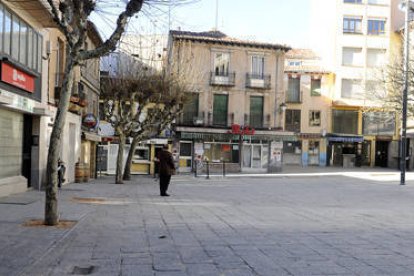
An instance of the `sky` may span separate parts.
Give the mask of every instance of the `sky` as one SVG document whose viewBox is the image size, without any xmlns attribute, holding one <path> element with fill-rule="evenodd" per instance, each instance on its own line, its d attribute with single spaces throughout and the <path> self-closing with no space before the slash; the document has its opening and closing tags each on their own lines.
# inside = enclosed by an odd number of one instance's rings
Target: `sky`
<svg viewBox="0 0 414 276">
<path fill-rule="evenodd" d="M 169 24 L 171 21 L 171 29 L 180 29 L 184 31 L 210 31 L 216 26 L 216 1 L 218 2 L 218 29 L 231 37 L 242 39 L 284 44 L 294 47 L 306 47 L 310 31 L 311 2 L 316 0 L 196 0 L 185 0 L 193 3 L 182 5 L 173 6 L 169 17 L 168 7 L 164 5 L 152 6 L 147 5 L 129 25 L 128 32 L 141 34 L 160 33 L 167 33 Z M 110 0 L 100 0 L 100 11 L 93 16 L 93 20 L 102 31 L 105 39 L 115 24 L 116 16 L 119 12 L 119 5 Z M 169 0 L 173 3 L 183 0 Z M 322 1 L 333 1 L 331 0 L 318 0 Z"/>
<path fill-rule="evenodd" d="M 218 0 L 218 29 L 229 36 L 244 39 L 285 44 L 295 47 L 301 47 L 305 46 L 309 35 L 311 0 Z M 173 9 L 172 14 L 172 28 L 176 30 L 179 26 L 182 30 L 199 31 L 207 31 L 213 29 L 216 23 L 216 0 L 200 0 L 200 1 Z"/>
</svg>

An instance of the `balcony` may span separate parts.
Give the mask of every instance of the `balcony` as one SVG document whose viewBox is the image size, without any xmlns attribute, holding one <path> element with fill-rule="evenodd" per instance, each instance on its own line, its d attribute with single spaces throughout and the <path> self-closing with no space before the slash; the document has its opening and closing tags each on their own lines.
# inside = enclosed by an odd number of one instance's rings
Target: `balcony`
<svg viewBox="0 0 414 276">
<path fill-rule="evenodd" d="M 210 85 L 215 86 L 235 86 L 235 72 L 231 73 L 215 72 L 210 72 Z"/>
<path fill-rule="evenodd" d="M 271 76 L 269 75 L 259 75 L 247 73 L 246 76 L 246 86 L 247 88 L 262 89 L 270 89 L 271 87 Z"/>
<path fill-rule="evenodd" d="M 181 113 L 177 124 L 181 126 L 203 126 L 204 124 L 204 117 L 202 116 L 194 116 L 194 114 L 189 114 Z"/>
</svg>

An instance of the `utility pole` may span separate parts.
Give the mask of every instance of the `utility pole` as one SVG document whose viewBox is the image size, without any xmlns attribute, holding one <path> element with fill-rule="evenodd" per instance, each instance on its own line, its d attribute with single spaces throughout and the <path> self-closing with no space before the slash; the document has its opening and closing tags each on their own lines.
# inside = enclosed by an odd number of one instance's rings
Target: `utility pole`
<svg viewBox="0 0 414 276">
<path fill-rule="evenodd" d="M 405 185 L 406 163 L 407 140 L 407 136 L 406 132 L 407 128 L 407 105 L 408 83 L 409 56 L 409 13 L 411 10 L 411 0 L 406 0 L 401 3 L 401 7 L 405 9 L 405 16 L 404 39 L 404 82 L 402 104 L 402 126 L 401 143 L 400 166 L 401 173 L 400 180 L 400 185 Z"/>
</svg>

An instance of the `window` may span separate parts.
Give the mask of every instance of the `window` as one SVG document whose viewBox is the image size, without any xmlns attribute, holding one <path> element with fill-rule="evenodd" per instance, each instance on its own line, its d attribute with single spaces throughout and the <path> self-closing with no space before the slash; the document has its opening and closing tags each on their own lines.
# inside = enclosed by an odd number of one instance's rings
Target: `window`
<svg viewBox="0 0 414 276">
<path fill-rule="evenodd" d="M 229 74 L 229 70 L 230 54 L 228 53 L 217 53 L 215 54 L 214 63 L 214 71 L 216 76 L 228 76 Z"/>
<path fill-rule="evenodd" d="M 360 80 L 342 79 L 342 83 L 341 96 L 342 98 L 355 99 L 363 99 L 364 94 Z"/>
<path fill-rule="evenodd" d="M 319 155 L 319 141 L 310 140 L 309 143 L 308 147 L 308 151 L 310 155 Z"/>
<path fill-rule="evenodd" d="M 11 47 L 12 51 L 11 52 L 12 57 L 16 60 L 18 60 L 19 56 L 19 45 L 20 27 L 20 21 L 17 17 L 13 15 L 12 18 L 12 30 Z"/>
<path fill-rule="evenodd" d="M 354 110 L 332 110 L 333 118 L 333 133 L 352 134 L 357 134 L 358 132 L 358 111 Z"/>
<path fill-rule="evenodd" d="M 388 0 L 368 0 L 368 4 L 375 5 L 389 5 L 390 3 L 390 1 Z"/>
<path fill-rule="evenodd" d="M 16 15 L 9 12 L 5 7 L 0 4 L 0 55 L 6 55 L 8 58 L 39 72 L 41 71 L 41 66 L 42 58 L 41 60 L 42 48 L 42 37 L 37 33 L 27 24 Z"/>
<path fill-rule="evenodd" d="M 204 146 L 204 156 L 211 162 L 220 162 L 222 161 L 230 163 L 238 163 L 239 161 L 239 145 L 237 144 L 219 143 L 205 143 Z"/>
<path fill-rule="evenodd" d="M 301 142 L 299 141 L 294 142 L 284 141 L 283 144 L 283 152 L 289 154 L 301 154 Z"/>
<path fill-rule="evenodd" d="M 264 98 L 261 96 L 251 96 L 250 99 L 250 126 L 257 128 L 259 128 L 263 127 L 263 112 Z"/>
<path fill-rule="evenodd" d="M 363 66 L 363 61 L 362 48 L 358 48 L 344 47 L 342 50 L 342 65 L 347 66 Z"/>
<path fill-rule="evenodd" d="M 367 52 L 367 66 L 370 67 L 378 67 L 383 65 L 385 60 L 385 50 L 383 49 L 368 49 Z"/>
<path fill-rule="evenodd" d="M 371 19 L 369 20 L 368 21 L 368 32 L 366 32 L 370 35 L 381 35 L 385 34 L 385 20 L 381 19 Z"/>
<path fill-rule="evenodd" d="M 147 146 L 137 146 L 134 153 L 133 161 L 149 161 L 149 147 Z"/>
<path fill-rule="evenodd" d="M 363 114 L 363 131 L 364 135 L 394 135 L 395 131 L 395 113 L 373 112 L 368 112 Z"/>
<path fill-rule="evenodd" d="M 322 125 L 321 124 L 321 112 L 319 111 L 310 111 L 309 114 L 309 126 L 313 127 Z"/>
<path fill-rule="evenodd" d="M 300 77 L 297 77 L 289 76 L 288 82 L 287 101 L 288 102 L 296 103 L 300 102 Z"/>
<path fill-rule="evenodd" d="M 287 109 L 285 115 L 285 128 L 287 131 L 300 132 L 301 118 L 301 110 L 297 110 Z"/>
<path fill-rule="evenodd" d="M 3 48 L 3 41 L 4 41 L 3 37 L 4 33 L 3 29 L 4 25 L 4 13 L 2 5 L 0 3 L 0 52 L 2 52 Z"/>
<path fill-rule="evenodd" d="M 183 124 L 188 124 L 192 125 L 193 124 L 195 119 L 197 119 L 199 106 L 199 94 L 197 93 L 188 93 L 187 96 L 187 102 L 184 104 L 183 109 Z"/>
<path fill-rule="evenodd" d="M 216 94 L 214 95 L 213 110 L 213 125 L 222 126 L 227 126 L 227 119 L 228 99 L 228 95 Z"/>
<path fill-rule="evenodd" d="M 343 22 L 343 32 L 346 33 L 362 33 L 362 18 L 360 17 L 344 17 Z"/>
<path fill-rule="evenodd" d="M 26 51 L 27 43 L 27 25 L 23 22 L 21 22 L 20 25 L 20 39 L 19 58 L 19 62 L 20 62 L 27 65 L 26 54 L 27 56 L 27 49 Z"/>
<path fill-rule="evenodd" d="M 301 66 L 302 64 L 302 62 L 300 61 L 289 61 L 288 64 L 288 66 Z"/>
<path fill-rule="evenodd" d="M 4 13 L 5 17 L 4 18 L 4 48 L 3 48 L 5 53 L 9 55 L 10 55 L 11 37 L 11 14 L 7 11 L 5 9 Z"/>
<path fill-rule="evenodd" d="M 361 4 L 362 2 L 362 0 L 344 0 L 344 3 L 350 3 Z"/>
<path fill-rule="evenodd" d="M 264 57 L 262 56 L 252 56 L 252 78 L 257 79 L 263 79 L 264 75 Z"/>
<path fill-rule="evenodd" d="M 321 94 L 321 79 L 312 79 L 311 82 L 311 96 L 320 96 Z"/>
</svg>

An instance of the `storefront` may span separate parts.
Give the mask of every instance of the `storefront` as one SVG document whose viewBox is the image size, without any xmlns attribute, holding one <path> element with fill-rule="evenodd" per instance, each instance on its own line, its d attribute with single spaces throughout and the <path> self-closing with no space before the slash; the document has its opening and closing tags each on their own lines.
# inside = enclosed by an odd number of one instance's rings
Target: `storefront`
<svg viewBox="0 0 414 276">
<path fill-rule="evenodd" d="M 195 132 L 199 129 L 194 129 L 195 131 L 178 131 L 178 140 L 175 144 L 176 151 L 179 152 L 179 172 L 184 173 L 188 173 L 194 171 L 196 166 L 195 161 L 200 160 L 205 163 L 209 162 L 213 169 L 213 171 L 216 166 L 218 171 L 222 170 L 223 162 L 227 172 L 266 172 L 269 170 L 270 148 L 271 141 L 290 142 L 295 143 L 297 139 L 291 132 L 265 131 L 255 131 L 245 135 L 240 133 L 237 134 L 230 130 L 217 129 L 215 133 L 211 130 L 203 132 Z"/>
<path fill-rule="evenodd" d="M 355 135 L 338 135 L 332 134 L 327 137 L 329 143 L 328 148 L 329 166 L 340 166 L 346 168 L 358 166 L 362 165 L 361 161 L 362 151 L 362 144 L 364 140 L 363 136 Z"/>
</svg>

